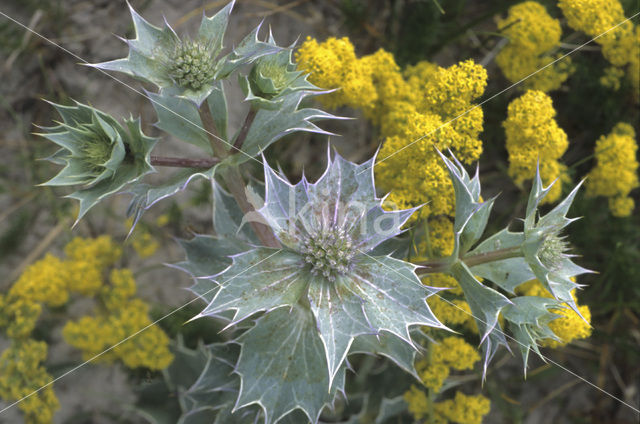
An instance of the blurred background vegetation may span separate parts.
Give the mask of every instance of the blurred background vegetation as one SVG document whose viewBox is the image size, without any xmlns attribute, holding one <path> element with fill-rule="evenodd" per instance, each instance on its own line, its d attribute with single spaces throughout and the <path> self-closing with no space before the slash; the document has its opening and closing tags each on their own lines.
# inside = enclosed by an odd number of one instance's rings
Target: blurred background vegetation
<svg viewBox="0 0 640 424">
<path fill-rule="evenodd" d="M 0 265 L 0 291 L 6 290 L 25 268 L 48 251 L 57 251 L 74 235 L 94 236 L 108 232 L 122 241 L 127 230 L 123 217 L 127 199 L 118 198 L 92 213 L 71 232 L 75 208 L 74 202 L 62 198 L 66 191 L 36 186 L 54 174 L 52 166 L 39 160 L 53 153 L 52 146 L 34 136 L 35 125 L 51 125 L 54 110 L 41 99 L 62 103 L 75 99 L 123 116 L 141 114 L 146 132 L 156 136 L 153 111 L 145 99 L 90 68 L 79 66 L 78 59 L 0 16 Z M 501 39 L 494 20 L 520 1 L 422 0 L 239 0 L 236 10 L 238 24 L 248 26 L 261 16 L 272 25 L 277 38 L 290 43 L 299 34 L 323 40 L 331 36 L 349 36 L 359 56 L 384 48 L 393 53 L 401 68 L 426 59 L 444 67 L 469 58 L 485 65 L 490 76 L 483 100 L 511 85 L 491 59 Z M 616 396 L 638 407 L 640 402 L 640 219 L 637 210 L 628 218 L 614 218 L 602 198 L 588 199 L 580 192 L 570 215 L 584 217 L 570 227 L 570 242 L 580 256 L 579 264 L 599 273 L 582 276 L 579 282 L 587 286 L 579 298 L 592 309 L 593 337 L 544 354 Z M 482 392 L 491 397 L 492 411 L 486 422 L 548 422 L 549 416 L 573 423 L 637 422 L 637 416 L 624 406 L 557 367 L 534 358 L 526 382 L 522 379 L 520 358 L 496 359 L 504 367 L 490 374 Z M 588 48 L 571 54 L 576 71 L 562 88 L 551 93 L 559 125 L 569 136 L 570 147 L 563 159 L 575 177 L 585 175 L 594 165 L 593 152 L 596 140 L 620 121 L 631 123 L 640 134 L 640 110 L 627 85 L 615 93 L 598 82 L 608 65 L 596 49 Z M 124 3 L 112 1 L 3 0 L 0 10 L 91 63 L 120 56 L 125 47 L 112 34 L 132 36 L 132 29 Z M 209 186 L 203 183 L 158 207 L 170 220 L 156 234 L 162 246 L 158 255 L 129 265 L 138 273 L 145 295 L 155 303 L 152 314 L 158 318 L 187 295 L 179 289 L 190 284 L 181 273 L 162 269 L 161 262 L 176 262 L 182 258 L 170 237 L 187 237 L 193 232 L 209 232 Z M 481 179 L 488 195 L 500 194 L 488 232 L 497 231 L 522 213 L 526 198 L 507 175 L 508 164 L 503 124 L 509 102 L 523 93 L 517 86 L 484 103 L 483 154 L 481 158 Z M 323 156 L 327 140 L 307 135 L 277 143 L 269 152 L 294 179 L 304 166 L 313 177 L 322 166 L 311 159 Z M 181 30 L 194 26 L 202 9 L 203 1 L 130 1 L 134 7 L 153 22 L 159 23 L 163 12 Z M 329 125 L 343 135 L 335 144 L 352 160 L 362 160 L 381 142 L 364 120 Z M 192 347 L 201 328 L 179 326 L 194 313 L 187 310 L 162 323 L 171 336 L 180 329 Z M 640 11 L 639 1 L 622 0 L 627 17 Z M 563 18 L 554 1 L 540 1 L 554 18 Z M 67 413 L 65 422 L 88 422 L 85 414 Z M 225 1 L 204 2 L 205 9 L 217 10 Z M 572 37 L 574 45 L 588 40 L 583 33 Z M 126 378 L 143 380 L 147 376 L 135 374 Z M 352 111 L 341 110 L 341 115 L 359 116 Z M 631 195 L 640 204 L 638 189 Z"/>
</svg>

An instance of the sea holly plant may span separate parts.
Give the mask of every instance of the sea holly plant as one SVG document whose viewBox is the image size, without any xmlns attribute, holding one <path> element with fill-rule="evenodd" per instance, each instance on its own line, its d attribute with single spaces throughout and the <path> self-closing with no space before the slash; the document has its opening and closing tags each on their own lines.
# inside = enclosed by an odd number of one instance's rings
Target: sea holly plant
<svg viewBox="0 0 640 424">
<path fill-rule="evenodd" d="M 77 102 L 72 106 L 53 104 L 63 120 L 54 127 L 42 127 L 43 132 L 39 134 L 61 147 L 49 160 L 57 164 L 66 165 L 58 174 L 42 185 L 57 186 L 79 185 L 83 187 L 69 196 L 79 201 L 78 221 L 91 208 L 104 198 L 119 191 L 127 184 L 134 183 L 144 176 L 154 171 L 150 161 L 150 154 L 157 140 L 142 133 L 139 120 L 130 118 L 123 126 L 112 117 L 89 106 Z"/>
<path fill-rule="evenodd" d="M 572 220 L 566 216 L 578 187 L 546 215 L 540 215 L 539 204 L 549 190 L 536 174 L 528 204 L 522 233 L 506 229 L 483 239 L 495 198 L 483 200 L 478 170 L 472 178 L 457 160 L 440 155 L 450 174 L 455 193 L 454 250 L 450 256 L 421 262 L 409 261 L 408 221 L 417 208 L 401 210 L 388 206 L 376 187 L 374 175 L 375 156 L 358 165 L 329 150 L 325 172 L 313 183 L 303 177 L 295 183 L 269 165 L 262 153 L 285 135 L 300 132 L 329 134 L 316 125 L 316 121 L 341 118 L 307 105 L 309 98 L 328 92 L 312 85 L 292 60 L 292 46 L 279 47 L 271 33 L 261 42 L 258 27 L 233 48 L 225 51 L 223 42 L 233 2 L 211 17 L 203 16 L 197 38 L 179 37 L 168 24 L 156 28 L 131 9 L 135 32 L 126 58 L 92 65 L 103 70 L 121 72 L 158 87 L 146 95 L 157 113 L 156 130 L 200 149 L 199 157 L 165 157 L 153 155 L 153 148 L 164 139 L 145 136 L 138 118 L 120 122 L 108 114 L 78 102 L 70 106 L 54 105 L 63 119 L 55 126 L 44 128 L 41 134 L 61 148 L 48 159 L 64 168 L 47 185 L 80 186 L 70 197 L 80 200 L 79 219 L 104 198 L 117 193 L 133 196 L 127 212 L 136 221 L 154 204 L 185 189 L 193 179 L 207 179 L 212 186 L 213 232 L 179 241 L 187 258 L 173 266 L 193 276 L 192 294 L 203 301 L 202 309 L 192 320 L 221 323 L 220 341 L 191 350 L 177 342 L 175 364 L 164 373 L 166 389 L 175 395 L 169 422 L 192 423 L 358 422 L 362 417 L 392 418 L 403 410 L 402 394 L 419 375 L 413 363 L 431 347 L 431 334 L 450 331 L 429 308 L 427 298 L 444 295 L 444 289 L 424 285 L 419 276 L 435 272 L 453 276 L 462 290 L 480 332 L 479 344 L 484 353 L 484 375 L 499 346 L 518 346 L 526 365 L 530 350 L 537 352 L 540 340 L 558 339 L 549 326 L 563 307 L 577 309 L 573 296 L 575 276 L 589 271 L 573 263 L 562 231 Z M 226 86 L 236 83 L 244 94 L 245 120 L 238 128 L 229 128 Z M 553 297 L 517 296 L 517 287 L 536 278 Z M 248 160 L 258 162 L 264 172 L 245 184 Z M 374 375 L 372 362 L 361 359 L 364 354 L 384 364 Z M 148 420 L 162 422 L 150 408 L 140 408 Z M 396 366 L 410 376 L 405 380 L 396 378 L 397 371 Z M 153 172 L 162 174 L 159 182 L 145 178 Z M 180 170 L 164 177 L 166 167 Z"/>
<path fill-rule="evenodd" d="M 573 281 L 577 275 L 592 272 L 571 262 L 572 255 L 567 254 L 568 244 L 561 232 L 573 220 L 565 216 L 581 184 L 575 187 L 568 196 L 544 216 L 540 216 L 538 206 L 551 187 L 543 187 L 538 168 L 529 196 L 523 232 L 512 232 L 507 228 L 489 237 L 470 250 L 480 239 L 485 229 L 495 199 L 482 200 L 478 169 L 472 179 L 457 159 L 450 160 L 441 155 L 449 171 L 455 190 L 456 206 L 454 250 L 451 256 L 431 263 L 431 271 L 440 271 L 452 274 L 461 286 L 481 334 L 481 343 L 484 354 L 484 372 L 500 345 L 508 347 L 507 338 L 513 340 L 522 353 L 525 369 L 530 349 L 540 354 L 537 342 L 544 339 L 557 339 L 548 324 L 559 316 L 552 312 L 569 306 L 581 316 L 571 292 L 580 286 Z M 537 278 L 554 297 L 518 296 L 513 298 L 517 286 Z M 498 318 L 501 313 L 513 331 L 513 335 L 507 335 L 501 327 Z M 483 282 L 492 282 L 498 289 Z"/>
</svg>

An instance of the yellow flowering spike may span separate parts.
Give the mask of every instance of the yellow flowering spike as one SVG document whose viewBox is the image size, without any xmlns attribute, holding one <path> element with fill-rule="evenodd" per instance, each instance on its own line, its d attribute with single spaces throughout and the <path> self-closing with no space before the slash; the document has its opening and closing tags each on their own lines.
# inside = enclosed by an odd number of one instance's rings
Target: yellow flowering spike
<svg viewBox="0 0 640 424">
<path fill-rule="evenodd" d="M 632 126 L 626 123 L 618 123 L 609 135 L 603 136 L 596 142 L 595 153 L 597 164 L 590 172 L 586 182 L 587 196 L 605 196 L 610 198 L 609 205 L 613 215 L 619 217 L 629 216 L 634 208 L 634 200 L 629 197 L 629 193 L 640 185 L 638 178 L 638 163 L 636 159 L 637 145 L 635 138 L 635 132 Z"/>
<path fill-rule="evenodd" d="M 592 328 L 584 321 L 591 322 L 591 314 L 588 305 L 580 305 L 578 308 L 584 320 L 579 315 L 569 308 L 565 309 L 555 310 L 551 311 L 561 316 L 561 317 L 550 322 L 549 327 L 553 332 L 562 342 L 550 339 L 545 339 L 541 345 L 553 348 L 565 345 L 574 340 L 587 338 L 591 336 Z"/>
<path fill-rule="evenodd" d="M 427 299 L 428 304 L 436 317 L 442 322 L 447 325 L 461 325 L 473 319 L 470 310 L 470 309 L 467 303 L 456 299 L 452 301 L 453 305 L 443 300 L 437 296 L 432 296 Z"/>
<path fill-rule="evenodd" d="M 628 76 L 634 91 L 635 102 L 637 103 L 640 102 L 640 24 L 635 26 L 634 40 L 631 47 L 630 52 L 630 57 L 629 64 L 627 72 Z"/>
<path fill-rule="evenodd" d="M 559 21 L 550 16 L 542 4 L 532 1 L 525 1 L 509 8 L 508 16 L 504 19 L 497 19 L 498 28 L 510 42 L 504 47 L 496 57 L 496 62 L 507 79 L 514 83 L 528 77 L 522 83 L 522 87 L 526 89 L 533 89 L 547 92 L 559 88 L 573 71 L 569 57 L 550 65 L 557 57 L 549 53 L 560 43 L 562 33 Z"/>
<path fill-rule="evenodd" d="M 453 294 L 461 296 L 464 294 L 456 279 L 452 276 L 448 274 L 440 273 L 432 273 L 430 274 L 425 274 L 422 278 L 423 283 L 428 286 L 437 287 L 442 287 L 451 288 L 446 292 Z"/>
<path fill-rule="evenodd" d="M 450 336 L 430 345 L 428 354 L 416 362 L 416 370 L 422 381 L 425 386 L 433 391 L 438 392 L 446 379 L 450 374 L 450 369 L 461 370 L 472 369 L 475 363 L 480 360 L 480 356 L 475 348 L 467 343 L 460 337 L 454 336 Z"/>
<path fill-rule="evenodd" d="M 475 99 L 483 95 L 487 82 L 487 73 L 485 68 L 471 60 L 466 60 L 447 68 L 439 68 L 433 74 L 429 80 L 425 81 L 425 96 L 423 100 L 424 108 L 440 115 L 443 120 L 448 120 L 466 111 Z"/>
<path fill-rule="evenodd" d="M 434 404 L 434 409 L 436 414 L 441 416 L 441 418 L 454 423 L 463 424 L 481 424 L 484 416 L 490 412 L 490 400 L 481 395 L 468 396 L 457 390 L 454 399 L 450 399 Z"/>
<path fill-rule="evenodd" d="M 419 367 L 419 364 L 416 364 L 417 371 L 424 386 L 436 392 L 440 390 L 444 382 L 450 374 L 450 369 L 447 365 L 440 363 L 429 363 L 423 367 Z"/>
<path fill-rule="evenodd" d="M 508 117 L 503 123 L 506 135 L 506 146 L 509 156 L 509 174 L 519 186 L 525 181 L 534 178 L 536 171 L 536 163 L 540 160 L 540 173 L 545 186 L 559 178 L 562 181 L 567 179 L 566 167 L 558 161 L 568 148 L 569 142 L 566 134 L 557 124 L 554 118 L 556 113 L 553 107 L 551 98 L 541 91 L 528 90 L 525 94 L 511 102 L 508 107 Z M 554 202 L 561 196 L 562 184 L 558 183 L 553 185 L 549 194 L 543 199 L 542 203 Z"/>
<path fill-rule="evenodd" d="M 25 415 L 25 423 L 46 424 L 53 422 L 53 413 L 59 408 L 59 403 L 53 391 L 53 387 L 49 386 L 32 395 L 33 391 L 51 382 L 52 376 L 47 373 L 42 363 L 47 357 L 47 347 L 46 343 L 29 339 L 14 341 L 0 356 L 0 398 L 10 401 L 18 400 L 28 395 L 32 396 L 17 404 Z"/>
</svg>

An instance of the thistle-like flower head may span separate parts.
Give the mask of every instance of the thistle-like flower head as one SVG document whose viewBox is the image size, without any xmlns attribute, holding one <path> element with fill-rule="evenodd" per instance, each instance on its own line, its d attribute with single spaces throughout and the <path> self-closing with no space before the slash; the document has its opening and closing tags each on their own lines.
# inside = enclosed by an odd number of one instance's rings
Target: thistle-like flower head
<svg viewBox="0 0 640 424">
<path fill-rule="evenodd" d="M 155 85 L 172 95 L 189 99 L 199 106 L 213 91 L 215 81 L 226 77 L 240 66 L 249 63 L 262 56 L 281 50 L 278 46 L 258 40 L 259 26 L 254 30 L 232 51 L 224 56 L 220 56 L 223 46 L 223 40 L 234 1 L 232 1 L 212 17 L 203 16 L 197 36 L 192 39 L 179 37 L 166 22 L 164 28 L 159 28 L 146 21 L 129 5 L 135 29 L 136 37 L 126 41 L 129 46 L 129 57 L 91 65 L 101 69 L 122 72 Z"/>
<path fill-rule="evenodd" d="M 538 171 L 534 179 L 527 206 L 526 215 L 524 222 L 524 240 L 522 244 L 522 251 L 526 261 L 536 277 L 543 285 L 557 300 L 568 304 L 576 313 L 580 314 L 571 292 L 581 286 L 573 281 L 572 277 L 591 271 L 581 267 L 572 262 L 573 255 L 567 253 L 569 249 L 569 245 L 562 233 L 563 229 L 578 218 L 566 218 L 567 213 L 582 182 L 577 185 L 566 198 L 544 216 L 538 216 L 538 205 L 551 189 L 551 185 L 544 188 Z"/>
<path fill-rule="evenodd" d="M 127 184 L 154 170 L 149 163 L 149 155 L 156 142 L 155 138 L 147 137 L 142 133 L 139 120 L 130 119 L 125 121 L 125 128 L 109 115 L 89 106 L 76 102 L 74 106 L 53 105 L 63 119 L 58 125 L 51 127 L 44 127 L 41 135 L 61 147 L 49 160 L 64 167 L 58 174 L 42 185 L 59 186 L 81 185 L 85 187 L 69 196 L 80 201 L 79 219 L 94 205 L 103 198 L 119 190 Z"/>
<path fill-rule="evenodd" d="M 299 90 L 308 90 L 321 91 L 319 88 L 307 81 L 308 74 L 298 70 L 292 59 L 293 45 L 288 48 L 271 55 L 262 56 L 255 61 L 249 75 L 240 77 L 240 83 L 248 101 L 255 107 L 267 109 L 276 109 L 283 101 L 286 95 Z M 278 46 L 270 32 L 267 43 L 274 46 Z"/>
<path fill-rule="evenodd" d="M 208 303 L 199 316 L 218 315 L 228 310 L 235 311 L 230 325 L 262 311 L 266 312 L 251 329 L 238 339 L 243 346 L 236 369 L 242 381 L 237 407 L 256 403 L 262 406 L 268 422 L 277 421 L 291 409 L 300 408 L 315 423 L 322 408 L 344 384 L 345 359 L 349 352 L 382 353 L 414 374 L 413 361 L 415 350 L 409 330 L 413 326 L 444 327 L 431 312 L 425 300 L 440 289 L 424 286 L 415 273 L 416 265 L 386 256 L 379 256 L 372 250 L 397 234 L 414 210 L 384 211 L 381 206 L 382 200 L 376 196 L 373 175 L 374 158 L 358 166 L 337 155 L 329 157 L 327 171 L 313 184 L 304 179 L 293 185 L 265 163 L 265 202 L 259 212 L 262 222 L 270 226 L 283 245 L 281 249 L 257 247 L 231 257 L 232 263 L 225 271 L 213 276 L 203 276 L 192 289 Z M 277 356 L 278 360 L 264 362 L 261 351 L 293 352 Z M 281 384 L 279 393 L 263 394 L 276 379 Z M 306 398 L 300 393 L 310 391 L 331 396 Z M 197 264 L 188 263 L 182 268 L 197 269 Z M 281 375 L 288 375 L 284 383 Z"/>
</svg>

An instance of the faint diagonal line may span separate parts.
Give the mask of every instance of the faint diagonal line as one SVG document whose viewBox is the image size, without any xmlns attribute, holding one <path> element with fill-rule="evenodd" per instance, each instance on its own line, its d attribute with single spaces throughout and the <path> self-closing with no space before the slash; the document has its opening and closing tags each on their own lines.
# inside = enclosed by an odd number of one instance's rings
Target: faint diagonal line
<svg viewBox="0 0 640 424">
<path fill-rule="evenodd" d="M 94 69 L 105 75 L 147 99 L 152 103 L 159 106 L 167 111 L 211 136 L 248 157 L 250 159 L 260 163 L 260 161 L 213 133 L 204 128 L 187 118 L 170 109 L 164 105 L 156 101 L 141 91 L 112 75 L 99 68 L 91 67 Z M 1 11 L 0 10 L 0 15 L 11 21 L 68 54 L 79 60 L 84 64 L 91 65 L 91 63 L 57 43 L 44 36 L 20 22 Z"/>
<path fill-rule="evenodd" d="M 466 115 L 521 83 L 552 65 L 565 58 L 593 41 L 594 41 L 628 21 L 640 15 L 640 11 L 632 16 L 624 20 L 602 33 L 582 44 L 576 47 L 572 50 L 514 83 L 469 109 L 451 119 L 429 132 L 416 139 L 385 157 L 368 167 L 360 171 L 359 174 L 392 157 L 434 133 L 453 122 Z"/>
<path fill-rule="evenodd" d="M 640 410 L 624 401 L 593 383 L 549 358 L 539 353 L 540 357 L 549 362 L 555 365 L 561 369 L 579 379 L 598 390 L 607 395 L 626 406 L 630 408 L 637 413 L 640 413 Z M 433 294 L 445 302 L 469 315 L 475 319 L 487 325 L 487 322 L 479 318 L 452 302 L 435 293 Z M 413 282 L 410 278 L 400 273 L 374 257 L 360 250 L 359 251 L 360 253 L 375 261 L 407 280 Z M 511 336 L 500 330 L 494 330 L 527 349 L 528 347 Z"/>
<path fill-rule="evenodd" d="M 181 310 L 192 303 L 200 299 L 204 296 L 219 288 L 224 283 L 220 283 L 219 285 L 207 291 L 168 313 L 155 321 L 132 334 L 115 344 L 78 365 L 25 396 L 17 400 L 0 410 L 0 415 L 4 412 L 56 382 L 74 372 L 80 368 L 112 350 L 158 323 L 168 317 Z M 224 282 L 225 284 L 248 271 L 258 265 L 280 252 L 282 250 L 276 250 L 275 252 L 247 268 Z"/>
</svg>

